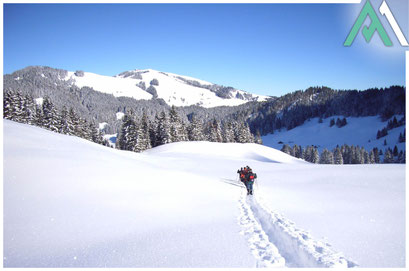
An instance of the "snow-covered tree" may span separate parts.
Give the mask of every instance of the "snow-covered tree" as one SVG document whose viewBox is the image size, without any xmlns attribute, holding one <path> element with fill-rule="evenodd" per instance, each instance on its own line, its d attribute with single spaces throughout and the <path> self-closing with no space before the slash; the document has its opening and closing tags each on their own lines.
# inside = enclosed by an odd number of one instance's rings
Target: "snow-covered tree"
<svg viewBox="0 0 409 271">
<path fill-rule="evenodd" d="M 251 133 L 249 127 L 246 122 L 241 122 L 238 126 L 238 130 L 236 136 L 236 142 L 243 143 L 254 143 L 254 137 Z"/>
<path fill-rule="evenodd" d="M 189 141 L 201 141 L 205 140 L 202 122 L 194 115 L 193 114 L 188 130 Z"/>
<path fill-rule="evenodd" d="M 223 126 L 223 142 L 227 143 L 234 142 L 235 142 L 235 137 L 232 123 L 230 122 L 226 122 Z"/>
<path fill-rule="evenodd" d="M 293 156 L 297 158 L 302 158 L 302 154 L 303 152 L 302 147 L 297 145 L 296 143 L 293 147 L 292 152 Z"/>
<path fill-rule="evenodd" d="M 117 143 L 117 147 L 122 150 L 125 150 L 134 151 L 135 146 L 137 141 L 137 128 L 135 120 L 133 115 L 131 111 L 130 113 L 124 115 L 122 122 L 121 130 L 118 137 Z"/>
<path fill-rule="evenodd" d="M 172 107 L 169 114 L 169 120 L 170 128 L 171 142 L 188 141 L 188 137 L 185 125 L 184 124 L 180 118 L 176 110 L 176 106 L 172 106 Z"/>
<path fill-rule="evenodd" d="M 325 148 L 322 153 L 320 157 L 319 163 L 322 164 L 334 164 L 334 157 L 332 152 Z"/>
<path fill-rule="evenodd" d="M 362 163 L 364 164 L 368 164 L 370 163 L 370 159 L 369 154 L 362 146 L 361 151 Z"/>
<path fill-rule="evenodd" d="M 42 112 L 43 116 L 42 121 L 42 127 L 46 128 L 54 132 L 59 132 L 59 125 L 60 121 L 59 120 L 59 116 L 55 107 L 48 97 L 44 97 L 42 105 Z"/>
<path fill-rule="evenodd" d="M 170 126 L 169 119 L 164 110 L 160 114 L 156 134 L 156 146 L 162 145 L 164 144 L 171 143 L 172 141 L 171 129 Z"/>
<path fill-rule="evenodd" d="M 283 152 L 289 155 L 294 156 L 294 154 L 292 149 L 288 144 L 284 144 L 281 150 Z"/>
<path fill-rule="evenodd" d="M 378 148 L 374 148 L 373 151 L 374 155 L 374 159 L 375 163 L 380 163 L 380 154 Z"/>
<path fill-rule="evenodd" d="M 150 132 L 151 128 L 150 127 L 151 125 L 146 113 L 147 112 L 144 112 L 141 120 L 140 127 L 139 132 L 138 130 L 139 139 L 138 143 L 140 146 L 141 151 L 143 151 L 152 148 L 150 137 Z"/>
<path fill-rule="evenodd" d="M 319 163 L 319 153 L 317 148 L 314 148 L 312 154 L 312 161 L 310 162 L 315 163 Z"/>
<path fill-rule="evenodd" d="M 375 155 L 373 150 L 371 150 L 369 154 L 369 161 L 367 161 L 371 164 L 374 164 L 375 162 Z"/>
<path fill-rule="evenodd" d="M 337 146 L 334 151 L 334 164 L 344 164 L 342 153 L 340 148 L 338 147 L 340 146 Z"/>
<path fill-rule="evenodd" d="M 215 119 L 214 119 L 210 125 L 209 130 L 209 140 L 212 142 L 223 142 L 222 132 L 220 122 Z"/>
<path fill-rule="evenodd" d="M 69 126 L 68 122 L 69 118 L 69 113 L 66 107 L 64 105 L 60 113 L 59 123 L 58 125 L 59 131 L 57 132 L 64 134 L 69 134 Z"/>
<path fill-rule="evenodd" d="M 394 160 L 392 152 L 391 153 L 390 149 L 388 149 L 385 151 L 384 160 L 383 162 L 386 163 L 394 163 Z"/>
</svg>

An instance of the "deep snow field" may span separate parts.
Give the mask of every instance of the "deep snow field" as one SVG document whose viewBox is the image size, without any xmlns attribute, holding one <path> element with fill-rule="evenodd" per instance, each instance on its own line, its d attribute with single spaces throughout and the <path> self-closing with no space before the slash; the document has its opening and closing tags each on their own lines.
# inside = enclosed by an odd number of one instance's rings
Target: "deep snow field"
<svg viewBox="0 0 409 271">
<path fill-rule="evenodd" d="M 291 157 L 275 149 L 255 144 L 192 142 L 174 143 L 158 147 L 140 154 L 107 148 L 79 138 L 53 133 L 40 128 L 4 120 L 4 164 L 3 187 L 4 267 L 286 267 L 405 267 L 405 165 L 314 165 Z M 237 181 L 237 169 L 246 165 L 251 166 L 258 176 L 253 197 L 246 195 L 244 189 Z"/>
</svg>

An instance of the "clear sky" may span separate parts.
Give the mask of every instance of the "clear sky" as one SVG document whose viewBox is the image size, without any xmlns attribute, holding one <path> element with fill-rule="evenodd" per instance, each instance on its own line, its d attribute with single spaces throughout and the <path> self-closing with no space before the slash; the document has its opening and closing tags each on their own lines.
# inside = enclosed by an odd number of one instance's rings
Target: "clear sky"
<svg viewBox="0 0 409 271">
<path fill-rule="evenodd" d="M 147 68 L 189 76 L 259 94 L 278 96 L 311 86 L 326 86 L 338 89 L 362 89 L 405 84 L 405 48 L 401 46 L 385 17 L 379 14 L 380 0 L 370 0 L 393 43 L 393 47 L 384 47 L 377 32 L 368 44 L 360 32 L 351 47 L 344 47 L 343 44 L 364 4 L 357 4 L 4 4 L 4 42 L 3 73 L 7 74 L 30 65 L 42 65 L 74 71 L 79 70 L 106 75 L 114 75 L 127 70 Z M 389 5 L 405 36 L 409 41 L 408 0 L 387 0 Z M 371 24 L 368 17 L 364 24 Z"/>
</svg>

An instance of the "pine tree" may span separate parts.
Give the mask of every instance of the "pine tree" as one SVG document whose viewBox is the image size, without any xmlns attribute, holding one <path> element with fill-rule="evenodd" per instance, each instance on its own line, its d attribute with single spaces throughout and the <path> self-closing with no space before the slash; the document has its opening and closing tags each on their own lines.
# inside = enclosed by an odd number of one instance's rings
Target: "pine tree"
<svg viewBox="0 0 409 271">
<path fill-rule="evenodd" d="M 373 150 L 371 150 L 369 154 L 369 162 L 370 164 L 374 164 L 375 162 L 375 155 Z"/>
<path fill-rule="evenodd" d="M 188 131 L 189 139 L 191 141 L 204 141 L 205 139 L 204 135 L 203 126 L 200 120 L 194 115 L 193 114 Z"/>
<path fill-rule="evenodd" d="M 333 153 L 329 151 L 329 150 L 325 148 L 322 153 L 319 161 L 320 164 L 334 164 L 334 160 Z"/>
<path fill-rule="evenodd" d="M 283 152 L 289 155 L 294 156 L 293 154 L 293 150 L 291 148 L 288 144 L 284 144 L 281 150 Z"/>
<path fill-rule="evenodd" d="M 87 131 L 87 139 L 93 142 L 100 144 L 104 144 L 102 135 L 98 128 L 97 128 L 95 123 L 94 122 L 90 122 L 92 123 L 89 123 Z"/>
<path fill-rule="evenodd" d="M 223 125 L 223 134 L 222 132 L 223 138 L 223 142 L 227 143 L 234 142 L 235 142 L 235 137 L 232 123 L 230 122 L 228 122 Z"/>
<path fill-rule="evenodd" d="M 362 146 L 361 150 L 361 154 L 362 160 L 361 160 L 363 164 L 368 164 L 370 163 L 370 159 L 369 154 Z"/>
<path fill-rule="evenodd" d="M 336 125 L 339 129 L 341 126 L 341 121 L 338 117 L 336 121 Z"/>
<path fill-rule="evenodd" d="M 42 107 L 43 106 L 36 105 L 35 107 L 35 111 L 33 119 L 33 125 L 40 127 L 42 127 L 43 118 Z"/>
<path fill-rule="evenodd" d="M 380 154 L 378 148 L 373 148 L 374 158 L 374 162 L 376 163 L 380 163 Z"/>
<path fill-rule="evenodd" d="M 400 151 L 399 155 L 397 159 L 397 162 L 400 163 L 405 163 L 406 159 L 405 160 L 406 152 L 407 151 L 403 152 L 405 151 Z"/>
<path fill-rule="evenodd" d="M 13 116 L 13 110 L 12 106 L 13 96 L 14 93 L 11 91 L 6 91 L 5 93 L 4 91 L 3 104 L 3 118 L 5 118 L 11 120 L 12 120 Z"/>
<path fill-rule="evenodd" d="M 341 149 L 337 146 L 335 150 L 334 151 L 334 164 L 344 164 L 343 158 L 342 155 Z"/>
<path fill-rule="evenodd" d="M 167 114 L 163 111 L 162 111 L 159 118 L 159 122 L 157 127 L 156 138 L 156 142 L 157 146 L 165 144 L 170 143 L 172 142 L 172 138 L 169 120 Z"/>
<path fill-rule="evenodd" d="M 341 122 L 341 127 L 343 127 L 347 125 L 347 119 L 344 117 Z"/>
<path fill-rule="evenodd" d="M 58 132 L 59 130 L 58 126 L 60 121 L 59 120 L 59 116 L 55 107 L 48 97 L 43 98 L 42 110 L 43 114 L 43 118 L 42 123 L 44 128 L 48 129 L 54 132 Z"/>
<path fill-rule="evenodd" d="M 152 148 L 153 147 L 155 147 L 159 145 L 158 142 L 158 137 L 157 133 L 160 120 L 160 116 L 159 113 L 156 113 L 154 120 L 151 124 L 149 130 L 149 134 Z"/>
<path fill-rule="evenodd" d="M 254 141 L 254 137 L 251 133 L 248 125 L 246 125 L 248 124 L 243 122 L 239 124 L 238 133 L 238 137 L 236 138 L 236 142 L 243 143 L 253 143 Z"/>
<path fill-rule="evenodd" d="M 396 157 L 399 155 L 399 151 L 396 145 L 395 144 L 393 151 L 393 156 Z M 396 118 L 395 119 L 396 121 Z"/>
<path fill-rule="evenodd" d="M 22 108 L 22 104 L 23 100 L 22 95 L 18 92 L 17 92 L 12 95 L 12 97 L 10 106 L 11 108 L 11 120 L 19 122 L 22 122 L 22 117 L 23 113 Z"/>
<path fill-rule="evenodd" d="M 311 163 L 317 163 L 315 164 L 319 163 L 320 157 L 319 158 L 319 153 L 317 148 L 313 148 L 312 155 Z"/>
<path fill-rule="evenodd" d="M 394 163 L 394 160 L 392 152 L 391 153 L 390 149 L 387 149 L 385 152 L 384 159 L 384 163 Z"/>
<path fill-rule="evenodd" d="M 173 105 L 171 108 L 169 115 L 170 134 L 170 138 L 171 142 L 187 141 L 188 139 L 186 130 L 184 125 L 179 117 L 179 116 L 176 110 L 176 107 Z"/>
<path fill-rule="evenodd" d="M 120 134 L 118 137 L 117 143 L 117 147 L 122 150 L 134 151 L 136 143 L 137 143 L 137 128 L 135 120 L 132 112 L 125 114 L 122 120 L 122 124 Z"/>
<path fill-rule="evenodd" d="M 398 142 L 401 143 L 405 142 L 406 140 L 406 130 L 404 130 L 403 135 L 401 132 L 399 135 Z"/>
<path fill-rule="evenodd" d="M 307 146 L 303 152 L 303 153 L 302 157 L 305 161 L 310 162 L 313 160 L 313 149 L 315 149 L 311 146 Z"/>
<path fill-rule="evenodd" d="M 132 147 L 132 151 L 137 152 L 139 153 L 147 149 L 145 147 L 144 137 L 145 137 L 142 127 L 141 123 L 137 122 L 135 122 L 135 139 L 134 143 Z"/>
<path fill-rule="evenodd" d="M 33 98 L 29 95 L 25 95 L 23 96 L 22 97 L 21 104 L 22 108 L 21 110 L 22 112 L 20 121 L 23 123 L 30 124 L 30 125 L 34 124 L 35 110 L 35 104 Z"/>
<path fill-rule="evenodd" d="M 302 158 L 302 147 L 297 145 L 296 143 L 293 147 L 292 152 L 294 156 L 294 157 L 298 158 Z"/>
<path fill-rule="evenodd" d="M 222 133 L 220 125 L 220 123 L 215 119 L 214 118 L 210 126 L 210 136 L 209 140 L 212 142 L 223 142 Z"/>
<path fill-rule="evenodd" d="M 79 117 L 76 113 L 72 107 L 71 107 L 68 113 L 67 128 L 67 134 L 72 135 L 76 135 L 77 125 L 78 127 L 80 123 L 80 119 Z"/>
<path fill-rule="evenodd" d="M 69 113 L 66 107 L 64 105 L 61 111 L 58 127 L 59 129 L 59 133 L 65 134 L 69 134 L 69 127 L 68 123 L 69 117 Z"/>
<path fill-rule="evenodd" d="M 146 113 L 146 111 L 144 111 L 142 116 L 141 123 L 140 131 L 141 135 L 141 143 L 140 141 L 142 151 L 152 148 L 150 136 L 151 127 L 151 124 Z"/>
<path fill-rule="evenodd" d="M 75 136 L 80 137 L 86 139 L 90 138 L 89 137 L 88 128 L 88 124 L 86 120 L 82 118 L 79 118 L 78 126 L 74 127 L 75 132 Z"/>
</svg>

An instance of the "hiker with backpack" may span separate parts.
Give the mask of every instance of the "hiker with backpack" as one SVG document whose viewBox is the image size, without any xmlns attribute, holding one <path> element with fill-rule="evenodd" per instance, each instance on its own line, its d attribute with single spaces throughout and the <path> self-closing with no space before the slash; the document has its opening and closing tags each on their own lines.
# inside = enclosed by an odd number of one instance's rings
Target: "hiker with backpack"
<svg viewBox="0 0 409 271">
<path fill-rule="evenodd" d="M 247 195 L 253 195 L 253 185 L 257 176 L 257 174 L 253 173 L 251 168 L 249 166 L 245 166 L 247 167 L 242 168 L 236 172 L 240 175 L 240 181 L 246 186 L 247 190 Z"/>
<path fill-rule="evenodd" d="M 249 168 L 246 176 L 246 180 L 245 184 L 247 189 L 247 195 L 253 195 L 253 185 L 255 181 L 256 177 L 257 179 L 257 174 L 253 173 L 251 168 Z"/>
</svg>

